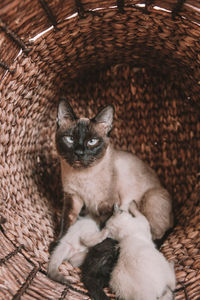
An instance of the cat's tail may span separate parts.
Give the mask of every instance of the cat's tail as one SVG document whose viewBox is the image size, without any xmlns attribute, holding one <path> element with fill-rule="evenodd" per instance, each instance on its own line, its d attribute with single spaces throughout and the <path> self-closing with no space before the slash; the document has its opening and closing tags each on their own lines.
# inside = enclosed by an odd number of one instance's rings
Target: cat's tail
<svg viewBox="0 0 200 300">
<path fill-rule="evenodd" d="M 84 276 L 84 278 L 82 278 L 82 280 L 85 286 L 86 287 L 91 298 L 95 300 L 110 300 L 110 298 L 104 293 L 103 288 L 98 282 L 99 281 L 95 278 L 87 276 Z"/>
</svg>

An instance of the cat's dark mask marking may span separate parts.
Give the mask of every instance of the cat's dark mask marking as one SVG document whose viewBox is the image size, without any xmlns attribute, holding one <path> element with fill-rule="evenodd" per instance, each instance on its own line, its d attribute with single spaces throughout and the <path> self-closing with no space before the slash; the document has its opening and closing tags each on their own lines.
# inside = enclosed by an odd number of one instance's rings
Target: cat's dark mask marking
<svg viewBox="0 0 200 300">
<path fill-rule="evenodd" d="M 62 98 L 59 104 L 57 122 L 58 126 L 56 134 L 56 143 L 58 152 L 67 162 L 70 165 L 74 168 L 79 169 L 88 167 L 94 165 L 96 161 L 97 161 L 103 157 L 107 148 L 108 144 L 108 135 L 112 127 L 114 109 L 112 106 L 108 106 L 101 110 L 93 119 L 83 118 L 77 118 L 72 108 L 67 101 Z"/>
</svg>

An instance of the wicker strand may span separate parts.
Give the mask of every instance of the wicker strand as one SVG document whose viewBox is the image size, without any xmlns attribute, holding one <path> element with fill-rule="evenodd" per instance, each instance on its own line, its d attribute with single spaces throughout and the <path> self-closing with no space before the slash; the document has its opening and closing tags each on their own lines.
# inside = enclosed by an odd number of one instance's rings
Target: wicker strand
<svg viewBox="0 0 200 300">
<path fill-rule="evenodd" d="M 149 13 L 148 7 L 149 8 L 154 2 L 154 0 L 145 0 L 145 9 L 146 13 L 150 14 Z"/>
<path fill-rule="evenodd" d="M 124 13 L 124 0 L 117 0 L 117 5 L 119 13 Z"/>
<path fill-rule="evenodd" d="M 19 38 L 15 32 L 13 32 L 0 18 L 0 28 L 6 33 L 8 37 L 12 39 L 24 52 L 24 53 L 28 54 L 29 53 L 31 49 L 27 48 L 26 44 L 20 39 L 20 36 Z"/>
<path fill-rule="evenodd" d="M 15 70 L 11 70 L 8 65 L 4 62 L 0 60 L 0 67 L 1 67 L 6 70 L 12 74 L 16 71 Z"/>
<path fill-rule="evenodd" d="M 0 216 L 0 230 L 2 230 L 3 229 L 1 225 L 4 224 L 5 224 L 6 220 L 3 216 Z"/>
<path fill-rule="evenodd" d="M 35 266 L 31 271 L 26 279 L 26 281 L 24 283 L 19 289 L 15 295 L 14 295 L 12 300 L 20 300 L 22 296 L 28 288 L 35 277 L 37 273 L 40 269 L 41 268 L 41 264 L 39 262 L 38 266 Z"/>
<path fill-rule="evenodd" d="M 65 297 L 66 297 L 69 290 L 70 289 L 75 292 L 81 295 L 88 296 L 89 296 L 89 294 L 85 292 L 73 287 L 72 285 L 69 285 L 65 287 L 62 293 L 60 298 L 58 299 L 61 300 L 65 299 Z"/>
<path fill-rule="evenodd" d="M 81 0 L 75 0 L 75 2 L 77 9 L 78 14 L 80 18 L 83 18 L 85 15 L 85 11 L 82 3 Z"/>
<path fill-rule="evenodd" d="M 176 17 L 180 15 L 179 14 L 181 11 L 186 0 L 177 0 L 177 2 L 172 11 L 172 18 L 174 21 Z"/>
<path fill-rule="evenodd" d="M 174 294 L 175 294 L 180 291 L 184 291 L 185 299 L 186 300 L 190 300 L 187 292 L 187 287 L 191 285 L 190 284 L 186 284 L 180 283 L 181 287 L 176 289 L 175 288 Z"/>
<path fill-rule="evenodd" d="M 54 27 L 55 29 L 59 29 L 57 27 L 57 21 L 56 17 L 51 9 L 48 5 L 46 1 L 44 0 L 38 0 L 47 16 L 47 17 L 51 23 Z"/>
<path fill-rule="evenodd" d="M 3 263 L 4 264 L 10 259 L 14 256 L 19 253 L 21 253 L 21 251 L 24 247 L 24 245 L 19 245 L 21 246 L 16 247 L 14 251 L 10 252 L 8 255 L 1 259 L 0 260 L 0 267 Z"/>
</svg>

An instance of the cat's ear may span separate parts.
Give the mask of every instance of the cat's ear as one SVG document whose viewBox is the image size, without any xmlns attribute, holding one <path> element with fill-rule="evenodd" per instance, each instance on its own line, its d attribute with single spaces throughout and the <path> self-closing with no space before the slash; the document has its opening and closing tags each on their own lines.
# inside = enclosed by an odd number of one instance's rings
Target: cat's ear
<svg viewBox="0 0 200 300">
<path fill-rule="evenodd" d="M 111 105 L 108 106 L 104 108 L 99 112 L 98 113 L 93 120 L 95 122 L 103 125 L 107 134 L 108 134 L 112 127 L 113 120 L 114 116 L 114 107 Z"/>
<path fill-rule="evenodd" d="M 72 121 L 77 119 L 77 118 L 72 108 L 66 99 L 67 98 L 61 97 L 59 102 L 57 118 L 57 123 L 59 127 L 63 121 L 67 120 Z"/>
</svg>

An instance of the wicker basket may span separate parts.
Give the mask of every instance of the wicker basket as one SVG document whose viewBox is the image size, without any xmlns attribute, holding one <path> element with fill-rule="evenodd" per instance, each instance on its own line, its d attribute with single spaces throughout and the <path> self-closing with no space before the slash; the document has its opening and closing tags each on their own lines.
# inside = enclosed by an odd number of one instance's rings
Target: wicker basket
<svg viewBox="0 0 200 300">
<path fill-rule="evenodd" d="M 172 194 L 176 219 L 175 227 L 162 246 L 161 249 L 167 258 L 175 261 L 177 281 L 176 299 L 200 299 L 200 226 L 199 141 L 200 125 L 199 121 L 200 69 L 200 2 L 196 0 L 185 0 L 146 1 L 146 5 L 134 0 L 81 0 L 25 0 L 2 0 L 0 4 L 0 181 L 0 299 L 90 299 L 82 285 L 79 269 L 74 269 L 66 262 L 60 269 L 75 282 L 70 288 L 52 281 L 46 277 L 46 268 L 49 255 L 48 247 L 56 234 L 56 227 L 61 210 L 61 193 L 59 164 L 55 149 L 54 138 L 56 113 L 60 89 L 64 91 L 77 113 L 92 116 L 101 104 L 114 103 L 116 110 L 115 126 L 112 135 L 113 141 L 117 148 L 130 150 L 149 163 L 157 172 L 163 184 Z"/>
</svg>

